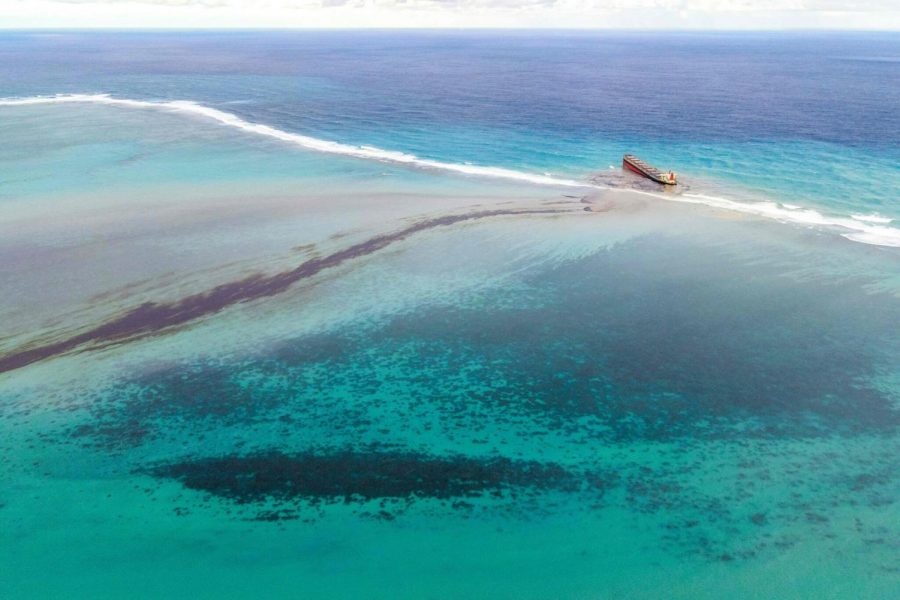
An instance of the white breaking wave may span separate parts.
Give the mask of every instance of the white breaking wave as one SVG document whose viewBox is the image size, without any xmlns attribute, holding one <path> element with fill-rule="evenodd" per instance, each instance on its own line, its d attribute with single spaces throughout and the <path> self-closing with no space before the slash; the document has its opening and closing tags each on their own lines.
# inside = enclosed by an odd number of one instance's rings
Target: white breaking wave
<svg viewBox="0 0 900 600">
<path fill-rule="evenodd" d="M 701 204 L 717 208 L 765 217 L 784 222 L 841 230 L 850 230 L 840 234 L 850 240 L 868 244 L 893 247 L 900 247 L 900 229 L 879 225 L 868 224 L 855 219 L 825 215 L 813 209 L 786 207 L 773 202 L 757 202 L 753 203 L 739 202 L 709 195 L 685 193 L 678 196 L 673 196 L 669 199 L 684 202 Z"/>
<path fill-rule="evenodd" d="M 69 103 L 91 103 L 135 108 L 164 110 L 209 118 L 222 124 L 250 133 L 272 138 L 311 150 L 365 159 L 382 161 L 478 176 L 499 178 L 535 184 L 571 187 L 592 187 L 586 183 L 544 175 L 533 174 L 504 168 L 451 163 L 421 158 L 410 154 L 367 146 L 357 146 L 324 140 L 281 130 L 267 125 L 250 122 L 230 113 L 189 101 L 151 101 L 115 98 L 105 94 L 72 94 L 64 95 L 0 99 L 0 106 L 12 106 Z"/>
<path fill-rule="evenodd" d="M 859 221 L 875 223 L 883 224 L 887 224 L 892 223 L 893 219 L 889 217 L 885 217 L 880 215 L 876 213 L 877 214 L 864 215 L 854 214 L 850 217 Z"/>
<path fill-rule="evenodd" d="M 0 99 L 0 106 L 13 106 L 72 103 L 89 103 L 175 112 L 207 118 L 242 131 L 275 139 L 314 151 L 476 176 L 498 178 L 532 184 L 556 186 L 610 189 L 606 186 L 503 168 L 453 163 L 421 158 L 411 154 L 372 147 L 343 144 L 285 131 L 266 125 L 247 121 L 236 115 L 190 101 L 155 101 L 115 98 L 105 94 L 66 94 L 60 95 Z M 720 197 L 694 193 L 668 194 L 637 191 L 642 194 L 665 200 L 696 204 L 774 219 L 779 221 L 839 230 L 845 238 L 858 242 L 883 246 L 900 247 L 900 229 L 886 226 L 893 220 L 879 215 L 854 215 L 850 218 L 827 216 L 815 210 L 803 208 L 795 205 L 770 202 L 740 202 Z"/>
</svg>

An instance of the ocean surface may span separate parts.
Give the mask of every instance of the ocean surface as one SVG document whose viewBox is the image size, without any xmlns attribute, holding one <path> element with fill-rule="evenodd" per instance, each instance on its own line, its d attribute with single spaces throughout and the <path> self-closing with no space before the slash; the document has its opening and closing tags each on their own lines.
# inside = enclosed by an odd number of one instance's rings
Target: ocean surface
<svg viewBox="0 0 900 600">
<path fill-rule="evenodd" d="M 0 32 L 0 597 L 602 598 L 893 598 L 900 587 L 900 79 L 900 33 L 254 32 L 58 32 Z M 620 170 L 625 151 L 677 172 L 682 185 L 667 191 Z"/>
</svg>

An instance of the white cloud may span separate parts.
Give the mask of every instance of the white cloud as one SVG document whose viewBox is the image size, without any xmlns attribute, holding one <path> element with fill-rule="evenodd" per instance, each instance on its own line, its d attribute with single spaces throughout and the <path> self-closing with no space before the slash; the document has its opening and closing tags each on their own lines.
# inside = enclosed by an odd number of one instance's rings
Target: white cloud
<svg viewBox="0 0 900 600">
<path fill-rule="evenodd" d="M 0 27 L 390 27 L 499 27 L 656 28 L 678 29 L 689 28 L 762 29 L 800 28 L 851 28 L 900 30 L 900 0 L 0 0 Z"/>
</svg>

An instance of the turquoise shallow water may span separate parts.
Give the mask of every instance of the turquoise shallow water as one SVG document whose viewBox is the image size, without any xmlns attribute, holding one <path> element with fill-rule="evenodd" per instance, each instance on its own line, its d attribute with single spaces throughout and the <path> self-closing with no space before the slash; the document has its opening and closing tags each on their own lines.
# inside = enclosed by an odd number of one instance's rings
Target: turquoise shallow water
<svg viewBox="0 0 900 600">
<path fill-rule="evenodd" d="M 254 595 L 260 590 L 287 595 L 416 597 L 440 593 L 481 597 L 770 595 L 886 597 L 896 585 L 897 391 L 896 291 L 878 259 L 861 251 L 850 261 L 817 238 L 785 239 L 781 231 L 669 214 L 665 233 L 654 216 L 575 215 L 502 220 L 422 235 L 337 277 L 296 288 L 272 304 L 246 305 L 180 333 L 104 352 L 63 358 L 5 376 L 4 555 L 16 596 L 76 590 L 85 595 L 132 593 L 138 581 L 142 595 Z M 539 250 L 520 238 L 523 227 L 544 240 Z M 622 230 L 629 222 L 638 235 L 622 241 Z M 55 577 L 35 580 L 52 563 Z"/>
<path fill-rule="evenodd" d="M 900 336 L 900 271 L 896 248 L 849 241 L 836 231 L 619 191 L 529 184 L 317 153 L 187 115 L 89 104 L 1 107 L 0 126 L 8 143 L 0 155 L 1 361 L 86 334 L 93 336 L 18 368 L 0 361 L 0 574 L 5 597 L 568 597 L 695 598 L 742 597 L 889 598 L 899 586 Z M 787 157 L 815 151 L 836 172 L 845 172 L 839 138 L 744 145 L 716 139 L 715 149 L 733 148 L 714 169 L 739 172 L 777 147 Z M 751 199 L 750 185 L 736 192 L 711 176 L 704 189 Z M 867 193 L 890 214 L 891 198 L 869 186 Z M 485 163 L 533 170 L 511 159 Z M 706 142 L 684 141 L 682 156 Z"/>
</svg>

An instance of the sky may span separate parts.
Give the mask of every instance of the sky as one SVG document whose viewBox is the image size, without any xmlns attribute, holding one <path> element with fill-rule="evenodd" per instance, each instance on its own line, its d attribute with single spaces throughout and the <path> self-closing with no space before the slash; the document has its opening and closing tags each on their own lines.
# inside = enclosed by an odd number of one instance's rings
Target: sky
<svg viewBox="0 0 900 600">
<path fill-rule="evenodd" d="M 360 28 L 364 27 L 471 28 L 687 29 L 863 29 L 900 31 L 900 0 L 0 0 L 0 28 Z"/>
</svg>

